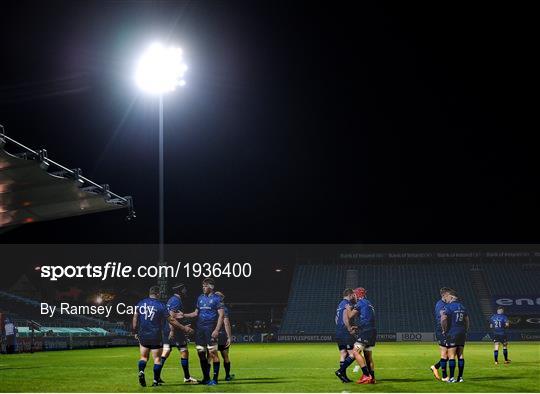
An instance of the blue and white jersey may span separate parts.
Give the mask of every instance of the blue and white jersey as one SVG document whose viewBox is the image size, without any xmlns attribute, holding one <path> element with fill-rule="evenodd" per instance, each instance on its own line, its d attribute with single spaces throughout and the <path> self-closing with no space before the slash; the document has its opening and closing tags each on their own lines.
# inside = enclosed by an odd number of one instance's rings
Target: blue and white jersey
<svg viewBox="0 0 540 394">
<path fill-rule="evenodd" d="M 437 304 L 436 302 L 434 313 L 435 313 L 435 332 L 442 332 L 441 321 L 441 312 L 444 308 L 446 304 L 443 300 L 438 300 Z"/>
<path fill-rule="evenodd" d="M 490 323 L 492 327 L 493 333 L 496 335 L 505 335 L 506 331 L 506 323 L 508 322 L 508 318 L 506 315 L 502 314 L 493 314 L 490 319 Z"/>
<path fill-rule="evenodd" d="M 180 297 L 176 295 L 173 295 L 168 301 L 166 307 L 167 305 L 167 310 L 170 312 L 183 312 L 183 305 L 182 301 Z"/>
<path fill-rule="evenodd" d="M 202 294 L 198 297 L 196 305 L 198 312 L 197 327 L 206 327 L 215 325 L 217 323 L 219 315 L 218 312 L 219 309 L 223 309 L 223 305 L 222 298 L 213 293 L 209 295 Z"/>
<path fill-rule="evenodd" d="M 366 331 L 375 329 L 375 313 L 374 308 L 370 301 L 364 298 L 363 299 L 359 299 L 354 307 L 359 313 L 358 320 L 358 325 L 361 331 Z"/>
<path fill-rule="evenodd" d="M 448 325 L 447 332 L 452 334 L 461 333 L 466 331 L 466 327 L 465 318 L 468 314 L 464 305 L 460 302 L 456 300 L 445 305 L 442 311 L 447 317 Z"/>
<path fill-rule="evenodd" d="M 348 337 L 350 334 L 347 328 L 344 323 L 343 319 L 344 313 L 347 308 L 351 308 L 355 305 L 351 301 L 346 299 L 342 299 L 337 307 L 335 319 L 336 329 L 336 337 Z"/>
<path fill-rule="evenodd" d="M 162 302 L 154 298 L 145 298 L 137 304 L 138 322 L 138 335 L 142 343 L 143 342 L 161 342 L 164 327 L 168 314 L 166 307 Z"/>
</svg>

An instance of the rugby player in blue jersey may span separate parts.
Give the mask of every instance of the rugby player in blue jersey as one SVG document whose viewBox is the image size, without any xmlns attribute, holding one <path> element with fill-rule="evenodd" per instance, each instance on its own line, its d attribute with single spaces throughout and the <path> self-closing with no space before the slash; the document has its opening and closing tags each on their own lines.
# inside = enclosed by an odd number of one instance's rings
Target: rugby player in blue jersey
<svg viewBox="0 0 540 394">
<path fill-rule="evenodd" d="M 229 310 L 227 306 L 223 304 L 224 315 L 223 324 L 221 329 L 219 333 L 218 342 L 218 349 L 223 359 L 223 363 L 226 375 L 225 377 L 225 381 L 231 381 L 235 376 L 234 374 L 230 375 L 231 364 L 229 356 L 229 352 L 232 339 L 232 332 L 229 315 Z M 218 292 L 214 293 L 221 298 L 223 303 L 225 296 L 222 292 Z"/>
<path fill-rule="evenodd" d="M 438 300 L 435 306 L 434 312 L 435 320 L 435 337 L 437 342 L 439 346 L 440 356 L 440 360 L 435 364 L 430 367 L 431 371 L 432 371 L 434 376 L 437 380 L 442 380 L 437 369 L 442 368 L 442 378 L 444 381 L 448 380 L 447 375 L 447 364 L 448 358 L 447 353 L 446 340 L 442 333 L 441 320 L 441 312 L 445 305 L 444 298 L 448 293 L 450 291 L 454 291 L 450 288 L 446 287 L 442 287 L 440 290 L 441 299 Z"/>
<path fill-rule="evenodd" d="M 497 313 L 492 315 L 490 319 L 490 327 L 493 331 L 492 333 L 492 337 L 494 344 L 494 356 L 495 364 L 498 365 L 498 358 L 499 344 L 503 344 L 503 353 L 505 361 L 505 365 L 510 363 L 510 360 L 508 358 L 508 341 L 506 331 L 510 324 L 508 318 L 504 313 L 504 308 L 501 306 L 497 308 Z"/>
<path fill-rule="evenodd" d="M 142 300 L 136 305 L 136 310 L 133 317 L 132 324 L 132 332 L 138 340 L 140 345 L 140 358 L 138 363 L 139 377 L 139 382 L 143 388 L 146 384 L 144 372 L 150 352 L 154 361 L 154 373 L 153 386 L 158 386 L 160 381 L 160 376 L 162 367 L 161 362 L 163 331 L 164 326 L 167 319 L 175 328 L 180 328 L 179 323 L 174 319 L 170 317 L 164 304 L 159 300 L 160 294 L 159 286 L 152 286 L 149 291 L 149 297 Z"/>
<path fill-rule="evenodd" d="M 464 357 L 464 348 L 466 340 L 466 336 L 469 328 L 469 317 L 465 307 L 459 300 L 455 291 L 450 291 L 445 294 L 444 301 L 447 303 L 441 311 L 441 323 L 442 333 L 446 338 L 446 342 L 449 371 L 449 378 L 448 383 L 463 382 L 463 375 L 465 362 Z M 455 366 L 455 359 L 457 355 L 459 372 L 457 380 L 454 378 Z"/>
<path fill-rule="evenodd" d="M 363 374 L 361 378 L 355 383 L 360 384 L 375 384 L 375 378 L 374 364 L 372 352 L 376 342 L 377 333 L 375 325 L 375 313 L 374 308 L 370 301 L 365 298 L 367 292 L 364 288 L 360 287 L 354 290 L 354 294 L 356 299 L 356 303 L 352 309 L 344 314 L 344 323 L 351 335 L 356 335 L 356 340 L 354 345 L 353 354 L 355 358 L 362 370 Z M 357 318 L 358 329 L 351 325 L 351 320 Z"/>
<path fill-rule="evenodd" d="M 347 377 L 346 370 L 355 360 L 353 353 L 355 338 L 349 331 L 344 321 L 344 315 L 350 311 L 355 304 L 356 300 L 354 294 L 353 289 L 348 288 L 343 291 L 343 297 L 337 307 L 335 319 L 336 329 L 336 340 L 339 352 L 340 352 L 340 365 L 339 369 L 335 371 L 335 375 L 344 383 L 348 383 L 352 381 Z M 352 324 L 353 331 L 356 327 Z"/>
<path fill-rule="evenodd" d="M 190 376 L 189 365 L 188 336 L 194 332 L 190 325 L 182 325 L 177 319 L 183 311 L 183 299 L 187 293 L 187 287 L 183 284 L 178 284 L 172 288 L 174 294 L 168 301 L 166 305 L 169 316 L 176 319 L 181 329 L 172 327 L 168 321 L 166 321 L 163 339 L 163 352 L 161 358 L 161 363 L 163 367 L 171 351 L 171 345 L 176 346 L 180 352 L 181 356 L 181 364 L 184 374 L 184 383 L 192 384 L 193 383 L 198 383 L 197 380 Z"/>
<path fill-rule="evenodd" d="M 203 380 L 199 383 L 210 385 L 217 385 L 220 366 L 219 357 L 217 354 L 217 344 L 219 333 L 223 324 L 224 315 L 223 304 L 220 297 L 214 293 L 215 282 L 212 278 L 203 279 L 202 286 L 203 293 L 198 297 L 195 311 L 183 316 L 190 318 L 197 317 L 196 346 L 200 361 L 201 369 L 203 373 Z M 210 365 L 207 356 L 207 352 L 213 363 L 213 378 L 210 380 Z"/>
</svg>

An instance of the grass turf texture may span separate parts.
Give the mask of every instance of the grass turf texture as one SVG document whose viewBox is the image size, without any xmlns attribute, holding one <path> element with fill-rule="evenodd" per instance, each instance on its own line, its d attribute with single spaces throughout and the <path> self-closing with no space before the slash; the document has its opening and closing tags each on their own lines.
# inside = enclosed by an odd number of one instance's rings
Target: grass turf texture
<svg viewBox="0 0 540 394">
<path fill-rule="evenodd" d="M 511 343 L 509 347 L 510 365 L 504 365 L 501 350 L 498 367 L 493 363 L 492 343 L 481 343 L 468 343 L 465 349 L 465 383 L 447 384 L 435 380 L 429 368 L 438 358 L 438 347 L 429 343 L 378 343 L 374 352 L 377 385 L 342 384 L 333 374 L 338 365 L 338 353 L 336 344 L 236 344 L 231 347 L 232 372 L 237 376 L 232 382 L 220 381 L 218 386 L 185 385 L 179 359 L 179 353 L 175 348 L 165 365 L 162 376 L 166 384 L 159 387 L 140 387 L 137 378 L 138 347 L 41 352 L 32 354 L 0 355 L 0 392 L 7 392 L 244 392 L 455 392 L 540 392 L 540 343 Z M 201 375 L 197 354 L 194 347 L 190 347 L 190 372 L 198 379 Z M 152 385 L 152 361 L 146 368 L 147 384 Z M 354 364 L 348 370 L 349 377 L 358 379 L 359 375 L 352 372 Z M 219 377 L 225 377 L 222 365 Z"/>
</svg>

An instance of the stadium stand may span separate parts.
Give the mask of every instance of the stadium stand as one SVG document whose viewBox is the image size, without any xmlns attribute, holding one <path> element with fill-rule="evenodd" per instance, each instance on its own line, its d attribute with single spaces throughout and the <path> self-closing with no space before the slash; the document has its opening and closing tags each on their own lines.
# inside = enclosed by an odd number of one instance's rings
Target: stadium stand
<svg viewBox="0 0 540 394">
<path fill-rule="evenodd" d="M 492 295 L 506 294 L 509 295 L 520 295 L 533 294 L 537 293 L 540 281 L 540 269 L 530 269 L 530 265 L 520 265 L 517 267 L 510 266 L 506 264 L 494 264 L 481 267 L 485 278 L 487 287 Z"/>
<path fill-rule="evenodd" d="M 364 286 L 368 291 L 368 298 L 375 306 L 378 331 L 382 333 L 409 332 L 433 332 L 433 307 L 438 297 L 438 289 L 443 286 L 450 286 L 458 291 L 461 299 L 468 308 L 471 320 L 471 330 L 482 330 L 486 328 L 486 317 L 480 305 L 480 297 L 477 291 L 478 284 L 474 283 L 472 273 L 473 265 L 469 263 L 453 263 L 448 270 L 436 269 L 434 264 L 407 262 L 406 264 L 382 263 L 355 265 L 300 265 L 296 267 L 289 295 L 288 305 L 279 334 L 333 334 L 335 327 L 334 319 L 336 306 L 345 287 L 347 271 L 358 270 L 358 286 Z M 523 269 L 523 264 L 475 264 L 474 268 L 483 272 L 485 281 L 482 285 L 489 289 L 490 295 L 503 294 L 536 294 L 540 276 L 540 270 Z"/>
</svg>

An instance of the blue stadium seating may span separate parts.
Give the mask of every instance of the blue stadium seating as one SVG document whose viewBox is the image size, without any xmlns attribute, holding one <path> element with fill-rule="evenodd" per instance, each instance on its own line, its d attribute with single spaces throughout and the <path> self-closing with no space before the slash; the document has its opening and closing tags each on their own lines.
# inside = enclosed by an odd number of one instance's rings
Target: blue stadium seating
<svg viewBox="0 0 540 394">
<path fill-rule="evenodd" d="M 487 287 L 492 295 L 534 295 L 538 293 L 540 281 L 540 270 L 526 270 L 523 265 L 509 264 L 490 264 L 488 269 L 487 265 L 483 265 L 483 269 Z"/>
<path fill-rule="evenodd" d="M 367 297 L 375 306 L 378 331 L 382 333 L 405 332 L 409 331 L 422 332 L 432 332 L 434 325 L 433 307 L 438 298 L 439 288 L 443 286 L 453 287 L 458 291 L 460 298 L 467 308 L 471 319 L 471 330 L 481 330 L 486 328 L 486 321 L 481 311 L 480 304 L 471 279 L 472 264 L 460 263 L 446 264 L 444 269 L 433 264 L 410 262 L 406 264 L 393 264 L 385 263 L 353 265 L 300 265 L 296 267 L 290 291 L 288 304 L 281 328 L 280 334 L 333 334 L 335 329 L 334 319 L 337 305 L 342 298 L 341 294 L 345 286 L 346 270 L 357 269 L 359 273 L 358 286 L 364 286 L 368 291 Z M 486 284 L 491 294 L 536 294 L 540 275 L 538 271 L 532 273 L 523 270 L 521 265 L 513 265 L 479 264 L 475 265 L 485 272 Z"/>
</svg>

